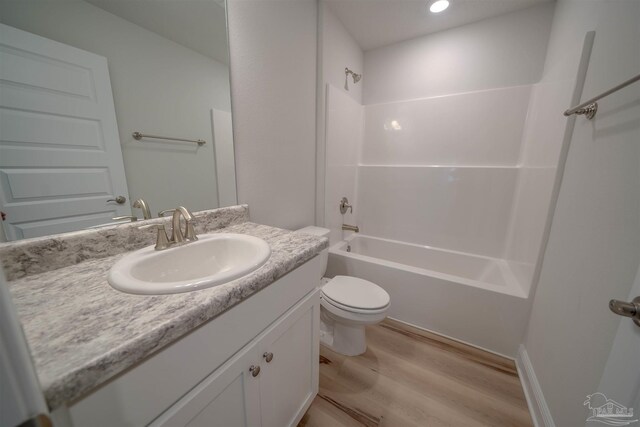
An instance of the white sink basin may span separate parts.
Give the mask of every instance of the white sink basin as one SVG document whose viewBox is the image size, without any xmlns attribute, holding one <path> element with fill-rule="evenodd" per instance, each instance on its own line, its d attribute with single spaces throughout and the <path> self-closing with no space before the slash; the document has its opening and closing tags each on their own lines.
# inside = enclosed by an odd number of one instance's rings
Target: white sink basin
<svg viewBox="0 0 640 427">
<path fill-rule="evenodd" d="M 112 287 L 124 292 L 138 294 L 167 294 L 193 291 L 220 285 L 250 273 L 265 264 L 271 253 L 269 246 L 264 240 L 248 235 L 222 233 L 197 236 L 200 240 L 157 252 L 152 246 L 133 252 L 120 260 L 112 267 L 108 275 L 108 281 Z"/>
</svg>

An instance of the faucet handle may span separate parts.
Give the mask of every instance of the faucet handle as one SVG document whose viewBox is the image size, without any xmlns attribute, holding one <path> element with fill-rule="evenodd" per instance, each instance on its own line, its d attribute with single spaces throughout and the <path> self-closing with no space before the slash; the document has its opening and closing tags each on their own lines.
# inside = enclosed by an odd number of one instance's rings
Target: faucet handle
<svg viewBox="0 0 640 427">
<path fill-rule="evenodd" d="M 170 243 L 165 228 L 165 224 L 152 224 L 148 225 L 144 225 L 137 228 L 141 230 L 146 229 L 153 228 L 157 229 L 157 236 L 156 241 L 155 250 L 160 250 L 167 249 L 170 245 Z"/>
<path fill-rule="evenodd" d="M 159 217 L 163 217 L 167 214 L 175 212 L 176 209 L 167 209 L 160 211 L 158 214 Z"/>
<path fill-rule="evenodd" d="M 188 221 L 186 223 L 186 234 L 185 236 L 186 240 L 191 241 L 197 241 L 198 239 L 197 235 L 196 234 L 194 226 L 195 224 L 195 218 L 194 220 Z"/>
<path fill-rule="evenodd" d="M 353 212 L 353 208 L 351 204 L 349 204 L 349 200 L 345 197 L 344 197 L 340 200 L 339 207 L 340 213 L 344 215 L 347 211 L 348 209 L 352 214 Z"/>
</svg>

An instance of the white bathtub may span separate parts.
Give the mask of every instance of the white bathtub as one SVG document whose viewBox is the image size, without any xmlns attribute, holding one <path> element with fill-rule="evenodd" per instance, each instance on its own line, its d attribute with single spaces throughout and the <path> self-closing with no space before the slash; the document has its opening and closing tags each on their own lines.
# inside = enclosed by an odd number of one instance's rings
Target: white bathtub
<svg viewBox="0 0 640 427">
<path fill-rule="evenodd" d="M 327 276 L 350 275 L 372 281 L 386 290 L 391 297 L 390 317 L 436 332 L 509 357 L 514 357 L 525 330 L 528 313 L 527 293 L 522 288 L 504 260 L 429 247 L 363 235 L 355 234 L 330 248 Z"/>
</svg>

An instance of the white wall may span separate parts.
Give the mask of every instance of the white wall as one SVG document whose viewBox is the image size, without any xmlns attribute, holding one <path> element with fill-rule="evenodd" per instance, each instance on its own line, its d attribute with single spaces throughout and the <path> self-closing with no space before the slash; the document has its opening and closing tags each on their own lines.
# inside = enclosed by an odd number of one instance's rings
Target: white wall
<svg viewBox="0 0 640 427">
<path fill-rule="evenodd" d="M 108 62 L 125 168 L 131 202 L 140 196 L 148 202 L 154 215 L 160 210 L 184 205 L 195 211 L 217 207 L 217 190 L 210 115 L 211 108 L 230 111 L 228 67 L 81 0 L 59 1 L 31 1 L 1 0 L 0 5 L 0 22 L 106 57 Z M 170 143 L 136 142 L 130 135 L 135 130 L 153 134 L 208 140 L 208 144 L 198 149 L 196 145 Z"/>
<path fill-rule="evenodd" d="M 239 203 L 249 203 L 252 221 L 293 229 L 314 223 L 315 205 L 315 159 L 317 6 L 315 0 L 228 0 L 228 12 L 231 68 L 233 72 L 231 84 L 233 103 L 234 135 Z"/>
<path fill-rule="evenodd" d="M 345 66 L 359 74 L 363 74 L 364 60 L 364 55 L 362 50 L 344 26 L 328 7 L 324 2 L 320 2 L 320 8 L 322 15 L 322 64 L 324 85 L 331 84 L 337 89 L 343 92 L 357 102 L 362 104 L 363 85 L 366 78 L 366 75 L 355 85 L 350 77 L 348 91 L 344 90 L 345 80 Z"/>
<path fill-rule="evenodd" d="M 638 191 L 640 146 L 640 87 L 636 84 L 602 100 L 598 114 L 593 121 L 577 118 L 534 301 L 525 346 L 556 426 L 584 425 L 588 413 L 582 404 L 586 395 L 596 392 L 620 319 L 608 311 L 608 299 L 627 299 L 637 271 L 640 254 L 640 229 L 637 224 L 640 211 L 640 195 Z M 602 1 L 560 0 L 557 5 L 543 80 L 545 84 L 559 88 L 572 87 L 578 65 L 585 32 L 596 30 L 595 41 L 582 98 L 587 99 L 638 73 L 640 69 L 640 2 L 633 0 Z M 540 135 L 546 134 L 542 128 L 552 129 L 568 102 L 551 98 L 542 105 L 553 117 L 538 124 Z"/>
<path fill-rule="evenodd" d="M 217 178 L 218 184 L 218 198 L 219 206 L 230 206 L 237 203 L 235 162 L 233 138 L 233 125 L 231 112 L 214 109 L 212 109 L 211 114 Z"/>
<path fill-rule="evenodd" d="M 554 3 L 546 3 L 535 7 L 507 14 L 370 51 L 365 52 L 364 103 L 370 104 L 435 96 L 500 87 L 521 85 L 537 82 L 541 75 Z M 465 111 L 460 111 L 462 118 Z"/>
</svg>

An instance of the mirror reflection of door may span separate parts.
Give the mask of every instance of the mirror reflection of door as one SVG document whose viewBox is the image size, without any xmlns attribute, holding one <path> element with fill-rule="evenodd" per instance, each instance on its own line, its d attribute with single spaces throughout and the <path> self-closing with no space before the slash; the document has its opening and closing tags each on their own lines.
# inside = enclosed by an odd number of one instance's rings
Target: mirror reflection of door
<svg viewBox="0 0 640 427">
<path fill-rule="evenodd" d="M 120 149 L 128 193 L 111 188 L 109 196 L 101 199 L 101 206 L 91 208 L 99 218 L 87 218 L 88 213 L 73 208 L 76 197 L 48 180 L 46 194 L 60 193 L 66 210 L 60 214 L 64 219 L 36 226 L 32 221 L 40 206 L 31 199 L 19 213 L 7 212 L 7 217 L 19 221 L 24 232 L 4 221 L 4 228 L 13 228 L 6 237 L 10 240 L 113 224 L 112 217 L 128 215 L 143 219 L 143 211 L 135 201 L 143 198 L 153 218 L 161 211 L 182 205 L 194 212 L 236 204 L 235 169 L 231 114 L 225 1 L 211 0 L 132 1 L 128 0 L 29 0 L 0 0 L 0 23 L 103 58 L 115 115 L 113 124 Z M 85 178 L 71 181 L 81 191 L 90 191 L 94 198 L 100 193 L 88 188 L 89 180 Z M 0 153 L 3 169 L 25 167 Z M 59 77 L 83 85 L 68 66 L 66 78 L 60 71 Z M 120 195 L 126 197 L 124 204 L 104 201 Z M 164 137 L 134 139 L 133 132 Z M 11 82 L 0 83 L 3 93 L 16 86 Z M 56 137 L 87 139 L 83 134 L 75 134 Z M 41 168 L 59 167 L 43 160 Z M 183 140 L 205 140 L 203 146 Z M 39 126 L 53 136 L 49 124 Z M 55 58 L 54 52 L 47 48 L 46 54 Z M 81 166 L 75 165 L 76 177 Z M 23 158 L 35 152 L 32 148 Z M 29 123 L 29 131 L 36 131 Z M 64 152 L 58 147 L 56 153 Z M 64 223 L 64 227 L 53 227 Z"/>
<path fill-rule="evenodd" d="M 2 82 L 0 89 L 0 209 L 5 215 L 3 223 L 4 232 L 8 240 L 36 237 L 72 231 L 111 221 L 114 216 L 131 215 L 131 208 L 125 201 L 129 198 L 106 59 L 97 55 L 13 28 L 0 23 L 0 78 Z"/>
</svg>

